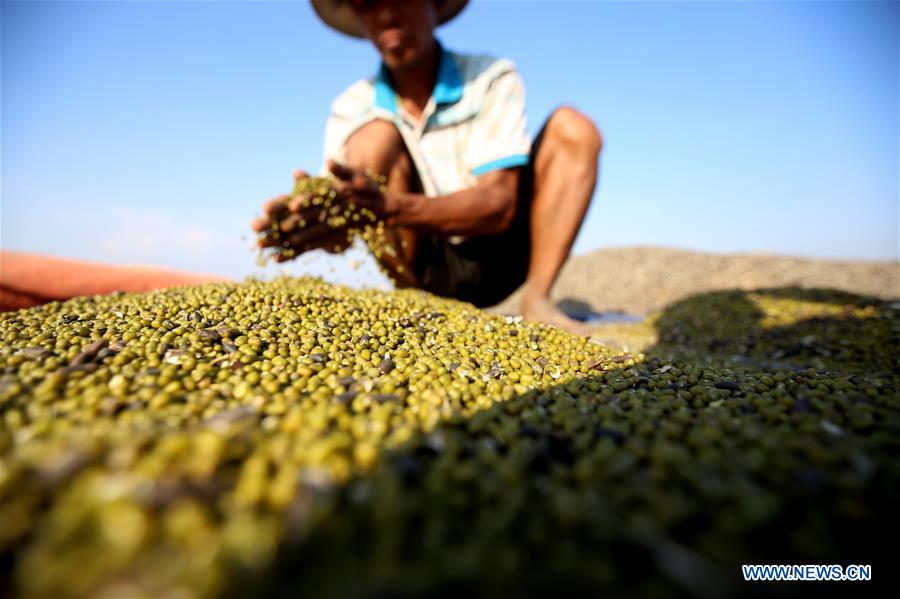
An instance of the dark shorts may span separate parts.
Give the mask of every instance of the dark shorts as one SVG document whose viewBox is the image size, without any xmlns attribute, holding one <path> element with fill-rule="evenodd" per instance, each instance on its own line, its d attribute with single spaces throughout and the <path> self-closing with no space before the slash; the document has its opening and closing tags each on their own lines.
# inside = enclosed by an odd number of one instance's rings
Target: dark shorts
<svg viewBox="0 0 900 599">
<path fill-rule="evenodd" d="M 543 129 L 532 145 L 528 164 L 522 167 L 519 183 L 516 214 L 512 226 L 502 234 L 471 237 L 458 244 L 454 244 L 444 237 L 423 235 L 418 238 L 416 249 L 416 276 L 422 288 L 435 294 L 472 303 L 480 307 L 494 305 L 505 299 L 525 281 L 531 253 L 530 230 L 531 206 L 534 188 L 534 159 L 543 135 Z"/>
</svg>

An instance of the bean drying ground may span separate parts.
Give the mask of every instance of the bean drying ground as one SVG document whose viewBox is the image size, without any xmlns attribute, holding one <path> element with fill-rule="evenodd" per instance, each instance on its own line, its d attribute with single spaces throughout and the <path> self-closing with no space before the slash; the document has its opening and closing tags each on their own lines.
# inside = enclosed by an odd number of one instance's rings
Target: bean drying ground
<svg viewBox="0 0 900 599">
<path fill-rule="evenodd" d="M 891 572 L 870 539 L 898 532 L 898 349 L 900 309 L 889 301 L 830 291 L 779 289 L 701 294 L 682 301 L 627 329 L 608 331 L 614 345 L 603 346 L 543 325 L 521 322 L 419 292 L 354 291 L 307 278 L 185 287 L 150 293 L 83 298 L 1 315 L 0 380 L 0 593 L 21 596 L 147 596 L 414 595 L 459 592 L 489 596 L 572 591 L 650 596 L 729 596 L 753 591 L 739 582 L 739 563 L 872 563 L 875 577 Z"/>
</svg>

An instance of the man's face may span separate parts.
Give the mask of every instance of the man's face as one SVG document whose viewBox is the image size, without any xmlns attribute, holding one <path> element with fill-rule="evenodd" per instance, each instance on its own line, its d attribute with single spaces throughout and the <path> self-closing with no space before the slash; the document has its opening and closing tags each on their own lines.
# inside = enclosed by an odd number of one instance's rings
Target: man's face
<svg viewBox="0 0 900 599">
<path fill-rule="evenodd" d="M 434 41 L 433 31 L 436 26 L 435 0 L 350 0 L 351 5 L 359 18 L 369 38 L 373 42 L 388 68 L 404 68 L 416 63 L 421 56 L 429 50 Z"/>
</svg>

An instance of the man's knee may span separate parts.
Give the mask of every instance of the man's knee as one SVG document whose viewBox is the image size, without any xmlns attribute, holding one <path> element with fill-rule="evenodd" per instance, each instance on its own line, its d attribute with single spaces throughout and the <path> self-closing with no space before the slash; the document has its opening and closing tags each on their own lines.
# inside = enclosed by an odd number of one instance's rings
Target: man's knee
<svg viewBox="0 0 900 599">
<path fill-rule="evenodd" d="M 401 161 L 406 158 L 403 141 L 398 129 L 391 123 L 377 118 L 358 128 L 348 139 L 345 146 L 348 165 L 355 168 L 368 169 L 379 174 L 386 175 Z"/>
<path fill-rule="evenodd" d="M 555 110 L 548 121 L 545 135 L 553 139 L 555 143 L 576 152 L 596 157 L 600 153 L 603 143 L 602 134 L 592 119 L 571 106 L 564 106 Z"/>
</svg>

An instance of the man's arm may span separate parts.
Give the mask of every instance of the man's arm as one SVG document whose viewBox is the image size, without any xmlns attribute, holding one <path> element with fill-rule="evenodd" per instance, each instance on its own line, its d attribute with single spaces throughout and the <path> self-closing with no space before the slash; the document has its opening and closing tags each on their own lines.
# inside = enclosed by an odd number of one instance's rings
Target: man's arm
<svg viewBox="0 0 900 599">
<path fill-rule="evenodd" d="M 419 231 L 443 236 L 460 235 L 470 236 L 502 233 L 510 227 L 515 217 L 520 168 L 491 171 L 479 177 L 476 186 L 443 196 L 430 197 L 417 193 L 385 193 L 384 211 L 388 225 L 406 227 Z"/>
</svg>

